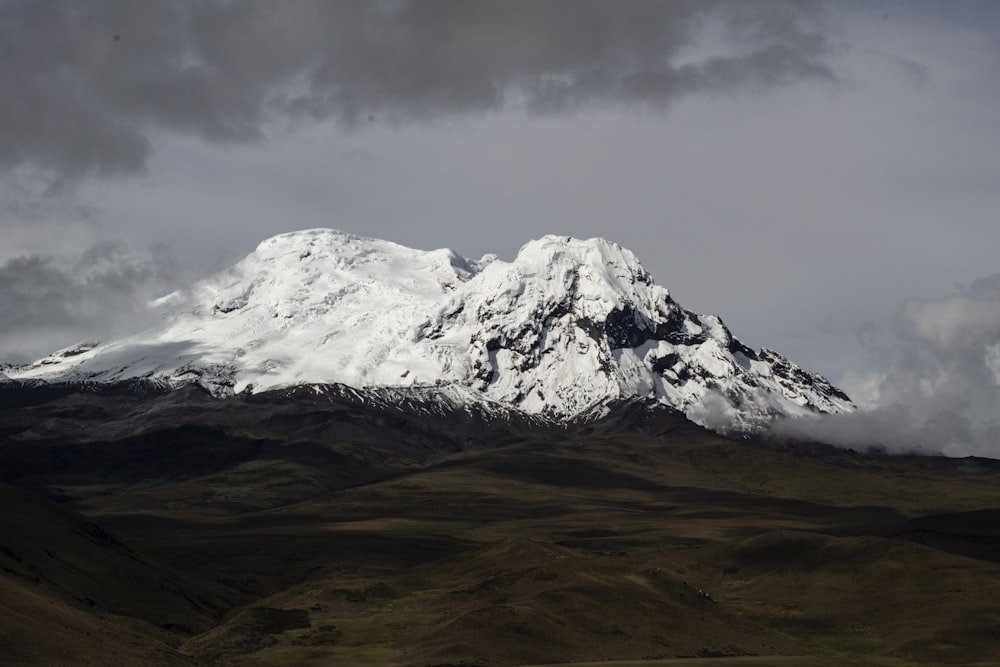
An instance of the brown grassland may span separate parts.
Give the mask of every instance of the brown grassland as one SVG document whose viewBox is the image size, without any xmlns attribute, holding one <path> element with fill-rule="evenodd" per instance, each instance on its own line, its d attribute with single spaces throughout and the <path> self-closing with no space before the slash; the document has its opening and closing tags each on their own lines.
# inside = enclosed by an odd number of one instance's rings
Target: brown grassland
<svg viewBox="0 0 1000 667">
<path fill-rule="evenodd" d="M 716 667 L 854 665 L 1000 665 L 1000 465 L 988 461 L 873 455 L 806 445 L 722 438 L 675 418 L 651 417 L 562 430 L 482 426 L 457 434 L 431 416 L 387 415 L 350 406 L 267 408 L 246 404 L 224 411 L 199 403 L 116 399 L 114 420 L 108 398 L 73 395 L 8 403 L 0 420 L 0 500 L 0 663 L 7 665 L 396 665 L 435 666 L 564 665 Z"/>
</svg>

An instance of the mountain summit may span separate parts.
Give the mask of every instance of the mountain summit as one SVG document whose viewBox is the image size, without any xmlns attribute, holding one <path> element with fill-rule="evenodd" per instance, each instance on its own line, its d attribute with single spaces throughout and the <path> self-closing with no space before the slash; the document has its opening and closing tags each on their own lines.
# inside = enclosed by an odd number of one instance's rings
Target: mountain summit
<svg viewBox="0 0 1000 667">
<path fill-rule="evenodd" d="M 153 303 L 163 314 L 158 325 L 111 343 L 75 345 L 29 365 L 5 369 L 10 380 L 109 382 L 139 378 L 174 386 L 196 382 L 219 396 L 304 384 L 338 383 L 356 387 L 430 387 L 463 401 L 480 401 L 556 419 L 598 415 L 609 404 L 636 399 L 651 399 L 679 410 L 697 423 L 716 429 L 745 431 L 762 427 L 778 416 L 852 410 L 850 399 L 820 376 L 803 370 L 773 351 L 751 349 L 732 336 L 719 317 L 695 314 L 680 307 L 649 275 L 630 251 L 606 240 L 548 236 L 525 244 L 511 263 L 490 255 L 471 261 L 449 250 L 422 251 L 325 228 L 280 235 L 262 242 L 254 252 L 229 269 Z"/>
</svg>

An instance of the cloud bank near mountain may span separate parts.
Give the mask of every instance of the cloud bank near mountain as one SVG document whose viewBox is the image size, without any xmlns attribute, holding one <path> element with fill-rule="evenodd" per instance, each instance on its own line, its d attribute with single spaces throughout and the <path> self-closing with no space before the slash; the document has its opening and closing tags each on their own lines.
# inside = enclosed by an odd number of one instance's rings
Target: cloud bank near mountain
<svg viewBox="0 0 1000 667">
<path fill-rule="evenodd" d="M 119 335 L 140 329 L 153 315 L 149 306 L 151 300 L 173 290 L 194 273 L 165 248 L 140 249 L 109 242 L 96 245 L 74 256 L 31 255 L 14 258 L 0 265 L 0 311 L 6 315 L 0 318 L 0 362 L 27 362 L 79 341 L 79 335 L 99 339 Z"/>
<path fill-rule="evenodd" d="M 805 438 L 858 449 L 875 448 L 896 452 L 942 453 L 952 456 L 973 455 L 1000 458 L 1000 274 L 992 274 L 942 299 L 911 299 L 902 306 L 898 319 L 900 338 L 899 348 L 890 350 L 886 371 L 849 377 L 853 398 L 863 406 L 856 413 L 777 422 L 771 432 L 780 437 Z"/>
</svg>

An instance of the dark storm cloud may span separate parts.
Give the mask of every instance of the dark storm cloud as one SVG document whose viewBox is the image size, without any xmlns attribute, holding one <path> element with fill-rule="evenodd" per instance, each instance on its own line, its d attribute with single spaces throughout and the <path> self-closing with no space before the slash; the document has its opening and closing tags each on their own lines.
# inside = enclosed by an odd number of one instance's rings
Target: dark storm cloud
<svg viewBox="0 0 1000 667">
<path fill-rule="evenodd" d="M 64 346 L 79 342 L 80 331 L 86 331 L 86 335 L 100 337 L 124 333 L 141 327 L 151 313 L 148 306 L 150 299 L 162 295 L 185 273 L 169 253 L 162 250 L 138 251 L 120 244 L 104 243 L 93 247 L 72 259 L 37 255 L 15 258 L 0 265 L 0 355 L 2 361 L 26 361 Z"/>
<path fill-rule="evenodd" d="M 868 378 L 871 391 L 870 404 L 856 413 L 782 422 L 774 428 L 778 435 L 815 439 L 832 444 L 858 448 L 878 447 L 895 452 L 945 453 L 951 455 L 976 455 L 1000 458 L 1000 292 L 1000 273 L 979 280 L 955 294 L 939 300 L 910 300 L 904 304 L 899 318 L 902 340 L 888 371 Z"/>
<path fill-rule="evenodd" d="M 34 166 L 65 176 L 129 172 L 144 167 L 157 129 L 193 134 L 215 142 L 251 142 L 261 139 L 271 122 L 292 118 L 334 118 L 348 125 L 376 119 L 396 122 L 517 107 L 536 112 L 555 112 L 594 102 L 661 107 L 680 95 L 695 91 L 778 84 L 804 77 L 830 77 L 824 41 L 815 27 L 816 5 L 806 0 L 652 0 L 342 1 L 136 2 L 128 0 L 7 1 L 0 10 L 0 167 Z M 702 38 L 710 28 L 725 37 L 710 45 Z"/>
</svg>

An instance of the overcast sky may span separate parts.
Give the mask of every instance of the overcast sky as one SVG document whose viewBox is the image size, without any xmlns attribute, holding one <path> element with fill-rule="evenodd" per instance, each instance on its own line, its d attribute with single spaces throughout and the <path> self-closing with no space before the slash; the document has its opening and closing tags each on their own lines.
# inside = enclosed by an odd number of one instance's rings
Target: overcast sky
<svg viewBox="0 0 1000 667">
<path fill-rule="evenodd" d="M 914 304 L 980 303 L 988 314 L 1000 307 L 996 293 L 967 287 L 1000 271 L 1000 2 L 898 2 L 703 0 L 652 2 L 625 0 L 260 2 L 0 1 L 0 359 L 24 360 L 80 340 L 119 333 L 140 322 L 143 301 L 242 257 L 268 236 L 300 228 L 331 227 L 423 248 L 450 247 L 470 257 L 493 252 L 510 259 L 521 244 L 544 233 L 606 237 L 633 250 L 656 279 L 687 309 L 719 314 L 745 343 L 771 348 L 864 394 L 872 373 L 891 376 L 920 328 Z M 983 353 L 1000 339 L 1000 324 L 983 316 Z"/>
</svg>

